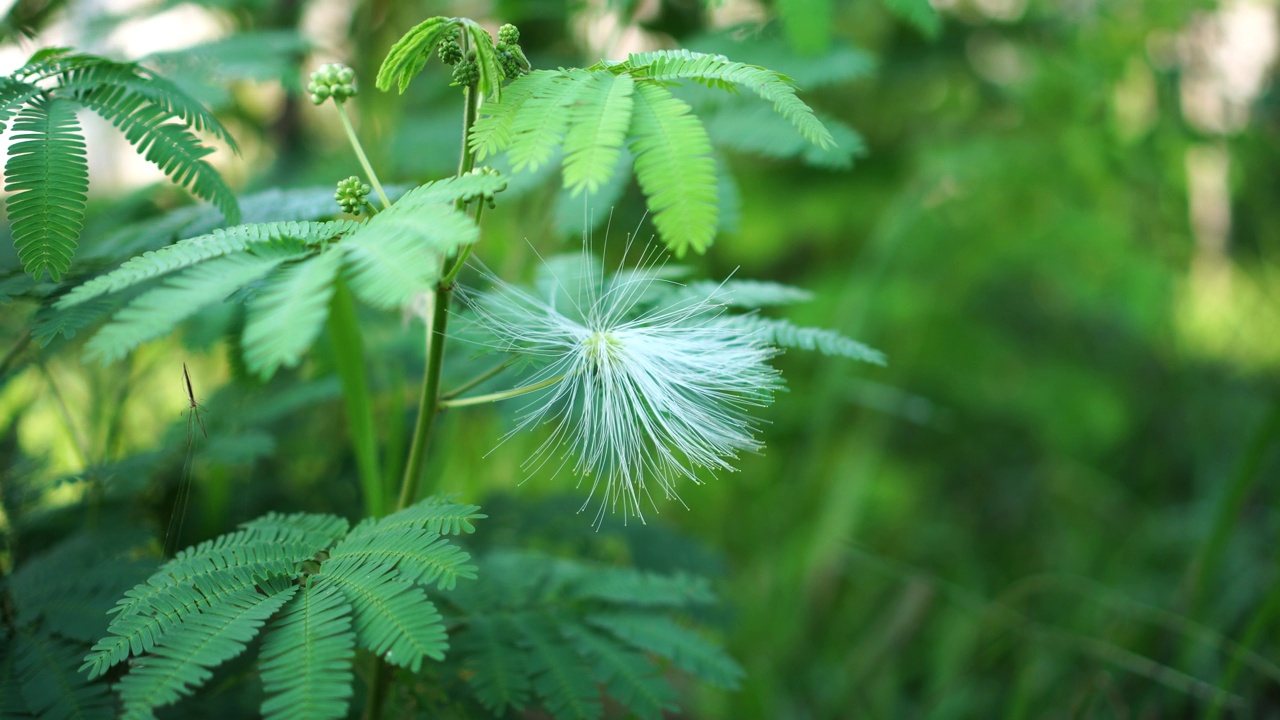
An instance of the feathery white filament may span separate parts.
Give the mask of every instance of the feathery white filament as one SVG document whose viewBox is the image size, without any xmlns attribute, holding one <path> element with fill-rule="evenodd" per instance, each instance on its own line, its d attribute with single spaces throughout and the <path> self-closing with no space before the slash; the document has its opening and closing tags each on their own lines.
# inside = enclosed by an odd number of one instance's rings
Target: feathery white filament
<svg viewBox="0 0 1280 720">
<path fill-rule="evenodd" d="M 674 484 L 682 477 L 699 484 L 698 470 L 733 470 L 731 463 L 741 450 L 757 451 L 760 447 L 748 409 L 769 404 L 782 382 L 767 362 L 776 350 L 720 317 L 722 309 L 712 296 L 684 298 L 674 305 L 657 304 L 645 310 L 660 274 L 650 267 L 604 279 L 587 270 L 573 292 L 557 279 L 549 302 L 493 277 L 494 289 L 484 293 L 462 293 L 481 327 L 493 336 L 495 349 L 537 357 L 544 363 L 528 384 L 562 378 L 537 394 L 522 408 L 512 433 L 543 424 L 552 426 L 550 435 L 525 463 L 530 472 L 552 463 L 592 482 L 585 508 L 604 483 L 597 524 L 606 507 L 642 518 L 641 497 L 657 507 L 649 487 L 655 482 L 665 498 L 679 498 Z"/>
</svg>

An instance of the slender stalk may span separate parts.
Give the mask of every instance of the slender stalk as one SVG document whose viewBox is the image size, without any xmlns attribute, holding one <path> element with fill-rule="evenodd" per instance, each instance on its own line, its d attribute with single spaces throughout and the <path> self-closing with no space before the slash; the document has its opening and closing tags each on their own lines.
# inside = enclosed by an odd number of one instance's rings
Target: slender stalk
<svg viewBox="0 0 1280 720">
<path fill-rule="evenodd" d="M 85 436 L 77 425 L 66 401 L 49 369 L 43 361 L 39 361 L 37 364 L 46 379 L 69 434 L 72 439 L 72 445 L 79 457 L 83 469 L 90 466 L 90 455 L 89 444 Z"/>
<path fill-rule="evenodd" d="M 507 369 L 510 365 L 511 360 L 507 360 L 489 370 L 466 382 L 450 391 L 446 392 L 441 396 L 442 402 L 455 398 L 460 395 L 494 377 Z"/>
<path fill-rule="evenodd" d="M 418 414 L 407 463 L 401 484 L 397 509 L 401 509 L 412 503 L 421 493 L 420 485 L 426 460 L 429 435 L 439 408 L 440 392 L 440 380 L 443 363 L 446 331 L 453 291 L 452 279 L 456 275 L 465 256 L 461 255 L 448 265 L 435 291 L 433 311 L 427 329 L 429 344 L 426 370 L 424 376 Z M 473 85 L 465 89 L 462 155 L 459 164 L 459 177 L 474 168 L 475 158 L 466 141 L 475 119 L 478 105 L 477 88 Z M 460 210 L 465 209 L 465 201 L 459 200 L 454 204 Z M 476 217 L 478 223 L 480 215 L 479 208 Z"/>
<path fill-rule="evenodd" d="M 390 202 L 370 163 L 356 134 L 348 114 L 345 109 L 344 103 L 334 102 L 349 140 L 365 173 L 378 196 L 384 209 L 390 206 Z"/>
<path fill-rule="evenodd" d="M 468 406 L 501 401 L 537 391 L 550 386 L 562 380 L 564 376 L 560 375 L 528 386 L 463 399 L 451 400 L 442 400 L 437 404 L 442 408 L 447 408 Z"/>
</svg>

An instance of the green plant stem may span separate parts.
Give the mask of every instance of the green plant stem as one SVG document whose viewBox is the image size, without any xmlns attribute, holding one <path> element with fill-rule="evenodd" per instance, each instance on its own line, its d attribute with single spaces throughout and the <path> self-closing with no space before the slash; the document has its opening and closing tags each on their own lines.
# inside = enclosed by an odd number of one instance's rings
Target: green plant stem
<svg viewBox="0 0 1280 720">
<path fill-rule="evenodd" d="M 90 466 L 90 453 L 88 441 L 77 425 L 66 401 L 49 369 L 43 361 L 39 361 L 37 365 L 45 377 L 67 429 L 72 439 L 72 444 L 81 463 L 82 469 Z"/>
<path fill-rule="evenodd" d="M 425 465 L 429 435 L 439 408 L 441 376 L 448 318 L 453 291 L 453 280 L 465 258 L 465 253 L 461 253 L 447 267 L 435 291 L 432 315 L 428 322 L 427 333 L 429 344 L 417 419 L 398 498 L 397 509 L 402 509 L 412 503 L 421 493 L 422 470 Z M 459 164 L 458 177 L 474 168 L 475 157 L 467 142 L 476 115 L 478 98 L 475 86 L 468 86 L 465 91 L 462 153 Z M 457 209 L 464 210 L 466 202 L 460 199 L 454 204 Z M 482 203 L 477 209 L 476 222 L 480 217 Z"/>
<path fill-rule="evenodd" d="M 512 361 L 508 360 L 466 382 L 450 391 L 443 393 L 441 397 L 444 402 L 460 395 L 494 377 L 507 369 Z"/>
<path fill-rule="evenodd" d="M 379 464 L 378 451 L 371 397 L 365 372 L 366 364 L 354 301 L 344 283 L 340 279 L 335 285 L 328 325 L 336 370 L 341 382 L 345 408 L 358 468 L 366 512 L 373 517 L 386 513 L 386 488 Z"/>
<path fill-rule="evenodd" d="M 388 208 L 391 204 L 366 155 L 356 133 L 343 103 L 334 102 L 350 143 L 354 150 L 360 163 L 379 198 L 384 209 Z"/>
<path fill-rule="evenodd" d="M 447 408 L 468 406 L 501 401 L 537 391 L 550 386 L 562 380 L 564 376 L 560 375 L 528 386 L 468 398 L 453 400 L 442 400 L 437 404 L 442 408 Z"/>
</svg>

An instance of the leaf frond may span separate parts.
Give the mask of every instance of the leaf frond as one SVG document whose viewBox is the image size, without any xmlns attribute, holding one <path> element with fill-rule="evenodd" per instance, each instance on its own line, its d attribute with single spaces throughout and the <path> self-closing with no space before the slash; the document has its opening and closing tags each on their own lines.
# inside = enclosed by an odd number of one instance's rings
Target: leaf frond
<svg viewBox="0 0 1280 720">
<path fill-rule="evenodd" d="M 625 142 L 632 115 L 634 82 L 629 75 L 615 75 L 606 71 L 595 71 L 583 82 L 571 108 L 569 129 L 564 142 L 564 183 L 575 195 L 584 189 L 595 194 L 613 173 Z"/>
<path fill-rule="evenodd" d="M 248 304 L 248 316 L 242 338 L 245 363 L 250 371 L 265 379 L 270 377 L 280 366 L 290 367 L 297 364 L 306 350 L 311 346 L 328 316 L 328 306 L 334 290 L 333 283 L 342 261 L 341 245 L 335 245 L 310 258 L 281 267 L 264 281 L 264 287 Z"/>
<path fill-rule="evenodd" d="M 256 251 L 224 256 L 187 269 L 161 285 L 140 295 L 118 312 L 85 346 L 88 356 L 107 362 L 119 360 L 141 343 L 167 333 L 176 325 L 205 307 L 223 300 L 239 289 L 266 276 L 286 261 L 308 254 L 310 250 L 297 241 L 278 244 L 265 244 L 257 246 Z"/>
<path fill-rule="evenodd" d="M 714 86 L 728 85 L 748 90 L 773 104 L 774 110 L 791 122 L 807 140 L 821 147 L 830 147 L 835 142 L 829 132 L 815 116 L 811 108 L 796 96 L 796 88 L 787 76 L 762 67 L 732 61 L 724 56 L 692 52 L 686 49 L 677 49 L 630 54 L 625 66 L 634 74 L 658 81 L 689 79 Z"/>
<path fill-rule="evenodd" d="M 207 234 L 182 240 L 170 246 L 135 257 L 127 261 L 116 270 L 96 278 L 74 289 L 58 301 L 57 308 L 64 309 L 106 294 L 120 291 L 147 280 L 212 259 L 244 251 L 257 244 L 292 239 L 311 246 L 318 246 L 342 234 L 351 232 L 361 227 L 361 223 L 348 220 L 325 222 L 276 222 L 243 225 L 215 230 Z"/>
<path fill-rule="evenodd" d="M 139 659 L 133 669 L 119 683 L 118 688 L 124 707 L 124 718 L 150 718 L 153 709 L 173 703 L 210 678 L 212 668 L 241 653 L 271 615 L 278 611 L 296 592 L 297 586 L 292 586 L 267 596 L 251 590 L 241 591 L 224 599 L 216 605 L 186 618 L 182 625 L 167 634 L 148 656 Z"/>
<path fill-rule="evenodd" d="M 261 706 L 263 716 L 272 720 L 323 720 L 346 717 L 352 693 L 355 635 L 352 626 L 352 607 L 333 585 L 316 584 L 302 588 L 284 607 L 272 624 L 261 650 L 261 677 L 267 696 Z"/>
<path fill-rule="evenodd" d="M 456 502 L 452 496 L 446 495 L 433 496 L 383 518 L 369 518 L 358 524 L 348 536 L 349 540 L 368 533 L 390 532 L 403 528 L 416 528 L 442 535 L 457 535 L 474 533 L 473 520 L 484 519 L 486 515 L 479 512 L 480 508 L 475 505 Z"/>
<path fill-rule="evenodd" d="M 565 642 L 554 622 L 549 617 L 524 614 L 515 616 L 511 620 L 520 633 L 520 641 L 527 649 L 533 688 L 547 710 L 557 718 L 571 718 L 582 720 L 601 717 L 602 705 L 597 687 L 583 667 L 572 646 Z"/>
<path fill-rule="evenodd" d="M 115 716 L 114 702 L 105 683 L 89 682 L 77 673 L 78 652 L 74 644 L 45 635 L 29 635 L 20 633 L 9 638 L 5 652 L 13 657 L 15 675 L 25 709 L 37 717 L 49 720 L 108 720 Z M 22 717 L 16 713 L 11 717 Z"/>
<path fill-rule="evenodd" d="M 624 647 L 595 631 L 575 623 L 564 627 L 563 631 L 581 654 L 585 655 L 595 680 L 603 686 L 608 694 L 637 716 L 647 720 L 661 720 L 666 712 L 676 712 L 680 709 L 675 703 L 675 693 L 652 664 L 640 653 Z"/>
<path fill-rule="evenodd" d="M 125 137 L 145 159 L 155 164 L 175 183 L 186 188 L 193 194 L 210 202 L 222 212 L 229 225 L 240 223 L 240 209 L 235 196 L 218 173 L 204 158 L 212 152 L 182 123 L 167 122 L 173 117 L 164 105 L 153 104 L 146 97 L 133 92 L 125 86 L 106 85 L 78 94 L 77 99 L 110 122 L 124 133 Z"/>
<path fill-rule="evenodd" d="M 563 140 L 573 116 L 572 108 L 584 86 L 593 76 L 591 72 L 578 69 L 562 69 L 541 77 L 534 87 L 531 95 L 523 102 L 511 121 L 507 151 L 514 171 L 535 170 L 551 158 L 556 148 Z"/>
<path fill-rule="evenodd" d="M 479 232 L 475 223 L 440 197 L 447 192 L 430 183 L 409 192 L 389 208 L 375 216 L 359 230 L 341 243 L 346 253 L 345 276 L 353 293 L 362 300 L 376 307 L 390 309 L 401 307 L 416 294 L 430 288 L 440 277 L 442 256 L 452 256 L 460 247 L 478 241 Z"/>
<path fill-rule="evenodd" d="M 459 578 L 475 579 L 477 566 L 470 563 L 470 555 L 438 534 L 414 527 L 400 527 L 395 530 L 381 530 L 375 533 L 365 533 L 346 539 L 334 547 L 330 555 L 330 561 L 347 560 L 353 563 L 394 566 L 402 579 L 411 583 L 424 585 L 434 583 L 442 590 L 453 590 Z"/>
<path fill-rule="evenodd" d="M 843 357 L 883 366 L 887 364 L 883 353 L 830 329 L 799 327 L 786 320 L 752 315 L 742 315 L 729 318 L 728 322 L 758 336 L 761 340 L 781 346 L 820 352 L 825 355 Z"/>
<path fill-rule="evenodd" d="M 599 613 L 589 618 L 590 623 L 630 643 L 638 649 L 670 660 L 674 665 L 707 682 L 728 689 L 736 689 L 745 673 L 740 666 L 719 647 L 692 630 L 681 625 L 670 618 L 655 614 L 628 612 Z"/>
<path fill-rule="evenodd" d="M 5 169 L 8 213 L 15 247 L 24 269 L 38 280 L 46 271 L 55 282 L 69 269 L 83 223 L 88 187 L 88 169 L 84 142 L 74 105 L 66 100 L 40 100 L 32 102 L 21 111 L 14 123 L 14 135 Z"/>
<path fill-rule="evenodd" d="M 653 222 L 666 243 L 679 258 L 690 248 L 702 253 L 713 241 L 717 223 L 715 162 L 711 154 L 711 145 L 705 130 L 686 103 L 676 98 L 665 88 L 653 83 L 640 83 L 635 87 L 634 108 L 630 133 L 636 175 L 653 215 Z"/>
<path fill-rule="evenodd" d="M 403 94 L 414 77 L 420 73 L 435 51 L 438 44 L 451 27 L 457 27 L 457 19 L 437 16 L 427 19 L 404 34 L 389 50 L 377 74 L 376 83 L 377 88 L 385 92 L 390 90 L 393 84 L 397 86 L 399 93 Z"/>
<path fill-rule="evenodd" d="M 501 716 L 508 707 L 521 712 L 529 702 L 532 692 L 527 651 L 512 642 L 520 634 L 507 615 L 496 614 L 492 616 L 469 617 L 463 629 L 453 638 L 456 652 L 466 658 L 464 666 L 471 673 L 469 684 L 478 700 L 490 711 Z"/>
<path fill-rule="evenodd" d="M 418 672 L 425 657 L 442 661 L 448 642 L 441 616 L 421 588 L 398 578 L 393 566 L 362 562 L 352 559 L 324 563 L 320 579 L 337 587 L 350 603 L 353 609 L 355 631 L 358 644 L 391 664 Z"/>
<path fill-rule="evenodd" d="M 549 92 L 551 86 L 561 82 L 561 71 L 536 70 L 517 79 L 505 88 L 502 100 L 483 104 L 480 109 L 480 116 L 472 127 L 468 145 L 477 155 L 477 159 L 483 160 L 507 148 L 512 142 L 513 123 L 531 97 Z"/>
</svg>

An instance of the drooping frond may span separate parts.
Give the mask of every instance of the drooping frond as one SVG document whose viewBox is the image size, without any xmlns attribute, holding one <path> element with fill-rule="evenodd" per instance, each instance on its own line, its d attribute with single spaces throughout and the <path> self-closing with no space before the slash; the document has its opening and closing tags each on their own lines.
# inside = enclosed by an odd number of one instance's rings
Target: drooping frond
<svg viewBox="0 0 1280 720">
<path fill-rule="evenodd" d="M 792 347 L 811 351 L 816 350 L 826 355 L 844 357 L 883 366 L 886 362 L 884 355 L 878 351 L 830 329 L 799 327 L 786 320 L 762 317 L 758 315 L 732 316 L 730 322 L 748 332 L 756 334 L 761 340 L 783 347 Z"/>
<path fill-rule="evenodd" d="M 488 98 L 500 102 L 502 94 L 502 83 L 505 75 L 498 61 L 493 39 L 483 27 L 469 18 L 462 18 L 462 27 L 470 41 L 470 48 L 475 52 L 479 75 L 477 90 L 481 98 Z"/>
<path fill-rule="evenodd" d="M 660 234 L 679 258 L 690 248 L 701 253 L 714 239 L 717 219 L 715 164 L 706 132 L 687 104 L 676 98 L 665 88 L 657 84 L 641 83 L 635 87 L 633 116 L 630 132 L 635 171 Z"/>
<path fill-rule="evenodd" d="M 108 720 L 115 716 L 114 703 L 105 683 L 91 682 L 76 673 L 79 652 L 74 644 L 45 635 L 30 635 L 19 633 L 9 637 L 4 652 L 13 658 L 14 672 L 21 695 L 21 703 L 29 713 L 46 720 Z M 16 713 L 5 717 L 24 717 Z"/>
<path fill-rule="evenodd" d="M 212 259 L 243 251 L 254 245 L 287 239 L 294 239 L 310 246 L 318 246 L 340 235 L 356 230 L 362 224 L 349 220 L 325 222 L 278 222 L 244 225 L 215 230 L 210 233 L 182 240 L 170 246 L 132 258 L 115 271 L 96 278 L 72 290 L 57 303 L 57 308 L 67 308 L 106 294 L 120 291 L 147 280 Z"/>
<path fill-rule="evenodd" d="M 588 619 L 591 624 L 629 642 L 638 649 L 668 659 L 676 666 L 705 681 L 727 689 L 737 689 L 744 674 L 743 669 L 719 647 L 668 617 L 650 613 L 612 612 L 594 615 Z"/>
<path fill-rule="evenodd" d="M 506 710 L 542 709 L 556 718 L 598 718 L 602 711 L 600 689 L 640 717 L 657 718 L 677 708 L 659 657 L 723 686 L 732 686 L 742 675 L 741 669 L 716 646 L 694 629 L 682 626 L 675 618 L 714 600 L 704 580 L 681 576 L 667 577 L 637 571 L 527 553 L 496 551 L 478 558 L 481 568 L 477 581 L 463 584 L 443 598 L 459 613 L 447 612 L 450 622 L 459 626 L 450 659 L 467 678 L 467 686 L 479 702 L 499 716 Z M 650 648 L 630 640 L 628 622 L 634 617 L 639 622 L 656 619 L 653 629 L 662 635 Z M 619 632 L 600 624 L 616 614 L 621 618 Z"/>
<path fill-rule="evenodd" d="M 811 292 L 800 288 L 773 282 L 749 280 L 728 280 L 721 283 L 710 281 L 696 281 L 675 288 L 664 301 L 671 302 L 701 298 L 709 298 L 715 303 L 738 308 L 752 309 L 770 306 L 787 305 L 811 300 L 813 296 Z"/>
<path fill-rule="evenodd" d="M 324 564 L 321 576 L 325 582 L 337 587 L 354 608 L 354 626 L 358 644 L 391 664 L 418 672 L 425 658 L 443 659 L 448 642 L 441 616 L 421 588 L 399 578 L 393 566 L 352 558 Z"/>
<path fill-rule="evenodd" d="M 715 599 L 705 578 L 681 574 L 663 575 L 624 568 L 586 566 L 574 573 L 568 590 L 573 596 L 580 599 L 649 607 L 680 607 L 712 603 Z"/>
<path fill-rule="evenodd" d="M 296 552 L 290 548 L 283 551 L 285 556 L 261 561 L 249 561 L 242 558 L 253 553 L 233 554 L 232 561 L 237 563 L 193 573 L 180 581 L 161 572 L 133 590 L 116 606 L 117 615 L 108 628 L 109 633 L 95 644 L 81 666 L 93 679 L 132 655 L 136 656 L 150 651 L 173 629 L 181 626 L 189 616 L 219 605 L 235 594 L 253 589 L 266 579 L 292 575 L 297 563 Z M 264 556 L 272 553 L 268 548 L 258 548 Z"/>
<path fill-rule="evenodd" d="M 67 101 L 38 99 L 26 106 L 14 122 L 14 136 L 5 170 L 8 213 L 15 246 L 25 270 L 38 280 L 46 271 L 55 282 L 69 268 L 83 222 L 88 186 L 88 173 L 85 146 L 73 105 Z"/>
<path fill-rule="evenodd" d="M 510 140 L 507 152 L 515 171 L 534 170 L 550 159 L 564 138 L 571 120 L 573 106 L 586 83 L 592 76 L 590 72 L 578 69 L 561 69 L 546 77 L 534 87 L 534 91 L 522 104 L 510 124 Z"/>
<path fill-rule="evenodd" d="M 266 620 L 294 595 L 298 587 L 292 586 L 267 596 L 251 590 L 242 591 L 201 612 L 187 617 L 182 625 L 168 633 L 149 655 L 139 659 L 117 686 L 124 704 L 124 718 L 152 718 L 152 710 L 175 702 L 211 677 L 211 669 L 241 653 L 248 642 L 256 636 Z"/>
<path fill-rule="evenodd" d="M 319 333 L 328 315 L 328 305 L 333 293 L 333 283 L 342 261 L 341 246 L 333 246 L 310 258 L 281 267 L 264 281 L 264 287 L 248 304 L 248 316 L 242 338 L 245 362 L 249 370 L 263 378 L 268 378 L 282 365 L 288 367 L 296 365 Z"/>
<path fill-rule="evenodd" d="M 833 145 L 834 141 L 829 132 L 814 115 L 812 109 L 796 96 L 796 89 L 789 77 L 762 67 L 732 61 L 724 56 L 692 52 L 685 49 L 630 54 L 623 66 L 634 75 L 660 81 L 690 79 L 713 86 L 743 88 L 772 103 L 775 110 L 793 124 L 807 140 L 822 147 Z"/>
<path fill-rule="evenodd" d="M 358 231 L 340 243 L 346 252 L 346 276 L 351 290 L 358 297 L 376 307 L 390 309 L 402 306 L 416 293 L 429 289 L 440 277 L 442 259 L 455 253 L 460 246 L 475 243 L 480 235 L 476 224 L 439 197 L 441 192 L 428 184 L 409 192 L 389 208 L 376 215 Z"/>
<path fill-rule="evenodd" d="M 402 36 L 390 49 L 377 74 L 376 85 L 381 91 L 389 91 L 394 83 L 401 94 L 406 90 L 412 79 L 418 75 L 431 57 L 441 39 L 445 38 L 450 29 L 458 27 L 457 19 L 445 17 L 432 17 L 420 23 Z"/>
<path fill-rule="evenodd" d="M 72 338 L 80 331 L 100 321 L 114 310 L 117 304 L 101 297 L 92 301 L 63 310 L 58 309 L 53 306 L 45 306 L 39 309 L 34 318 L 32 330 L 33 337 L 42 348 L 47 347 L 57 336 Z"/>
<path fill-rule="evenodd" d="M 104 362 L 111 362 L 122 358 L 140 343 L 164 335 L 179 323 L 205 307 L 223 300 L 237 290 L 265 276 L 285 261 L 303 256 L 311 251 L 297 241 L 258 245 L 255 251 L 220 257 L 190 268 L 168 280 L 160 286 L 142 294 L 117 313 L 86 345 L 87 354 Z"/>
<path fill-rule="evenodd" d="M 807 90 L 846 82 L 869 75 L 876 69 L 875 56 L 862 49 L 836 42 L 826 52 L 812 52 L 813 48 L 804 48 L 799 51 L 776 34 L 761 32 L 742 36 L 743 27 L 732 27 L 709 36 L 700 36 L 689 40 L 690 49 L 737 58 L 745 62 L 779 71 Z"/>
<path fill-rule="evenodd" d="M 234 195 L 217 172 L 204 158 L 214 151 L 205 145 L 182 123 L 167 122 L 173 117 L 163 105 L 158 105 L 122 86 L 101 86 L 77 96 L 79 100 L 102 116 L 123 132 L 127 140 L 149 161 L 155 164 L 177 184 L 186 188 L 196 196 L 209 201 L 222 212 L 228 224 L 240 223 L 240 210 Z"/>
<path fill-rule="evenodd" d="M 466 658 L 463 665 L 469 672 L 469 684 L 477 699 L 488 709 L 501 718 L 508 707 L 518 711 L 525 709 L 532 692 L 527 651 L 511 642 L 520 632 L 513 627 L 509 614 L 495 614 L 491 616 L 469 616 L 464 627 L 454 638 L 454 652 Z"/>
<path fill-rule="evenodd" d="M 476 153 L 479 160 L 483 160 L 507 148 L 512 142 L 513 123 L 531 98 L 549 92 L 553 86 L 562 82 L 562 71 L 536 70 L 515 80 L 504 89 L 503 99 L 499 102 L 486 103 L 480 107 L 480 116 L 472 127 L 468 146 Z"/>
<path fill-rule="evenodd" d="M 346 717 L 353 690 L 352 660 L 354 656 L 355 635 L 352 627 L 351 606 L 335 587 L 319 582 L 303 588 L 284 607 L 271 626 L 261 649 L 261 677 L 267 696 L 261 707 L 263 716 L 272 720 L 321 720 Z"/>
<path fill-rule="evenodd" d="M 434 582 L 441 591 L 454 589 L 459 578 L 476 579 L 476 566 L 472 564 L 468 553 L 438 534 L 424 529 L 409 527 L 400 527 L 394 530 L 385 530 L 357 535 L 340 542 L 330 553 L 330 562 L 346 559 L 357 564 L 394 566 L 405 581 L 423 585 Z"/>
<path fill-rule="evenodd" d="M 573 624 L 565 627 L 563 631 L 580 653 L 586 655 L 591 665 L 594 679 L 603 686 L 606 692 L 637 717 L 648 720 L 661 720 L 666 712 L 676 712 L 680 709 L 675 703 L 675 693 L 662 677 L 657 668 L 642 654 L 625 647 L 584 626 Z"/>
<path fill-rule="evenodd" d="M 7 129 L 8 123 L 19 111 L 23 106 L 41 96 L 44 91 L 38 86 L 16 80 L 10 77 L 0 77 L 0 134 Z"/>
<path fill-rule="evenodd" d="M 227 144 L 233 151 L 239 152 L 234 139 L 218 119 L 198 101 L 189 95 L 174 83 L 135 63 L 122 63 L 92 56 L 81 55 L 73 62 L 67 62 L 59 74 L 59 89 L 76 97 L 108 88 L 115 88 L 117 93 L 124 91 L 150 103 L 167 116 L 179 120 L 190 129 L 201 132 L 208 132 Z"/>
<path fill-rule="evenodd" d="M 575 195 L 584 189 L 591 193 L 596 192 L 612 175 L 625 141 L 632 114 L 634 82 L 629 75 L 614 75 L 606 71 L 594 71 L 580 85 L 580 89 L 570 110 L 570 126 L 564 142 L 564 184 Z"/>
</svg>

